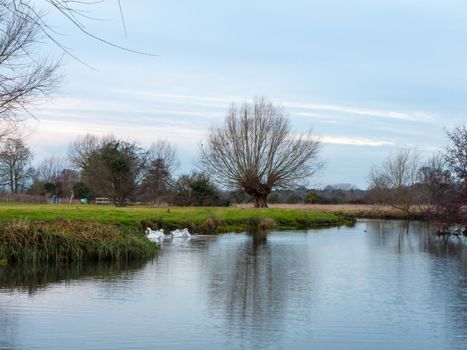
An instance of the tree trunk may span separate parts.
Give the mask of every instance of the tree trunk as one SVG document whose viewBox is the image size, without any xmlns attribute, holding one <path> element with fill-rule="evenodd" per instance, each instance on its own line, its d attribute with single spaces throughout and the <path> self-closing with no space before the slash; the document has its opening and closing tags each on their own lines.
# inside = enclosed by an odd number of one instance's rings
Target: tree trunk
<svg viewBox="0 0 467 350">
<path fill-rule="evenodd" d="M 255 208 L 266 208 L 268 207 L 267 202 L 267 198 L 268 196 L 271 192 L 271 187 L 268 185 L 255 182 L 253 182 L 250 184 L 241 185 L 246 193 L 251 196 L 255 199 Z"/>
<path fill-rule="evenodd" d="M 255 202 L 255 208 L 266 208 L 268 207 L 267 202 L 267 198 L 268 194 L 256 194 L 255 196 L 254 194 Z"/>
</svg>

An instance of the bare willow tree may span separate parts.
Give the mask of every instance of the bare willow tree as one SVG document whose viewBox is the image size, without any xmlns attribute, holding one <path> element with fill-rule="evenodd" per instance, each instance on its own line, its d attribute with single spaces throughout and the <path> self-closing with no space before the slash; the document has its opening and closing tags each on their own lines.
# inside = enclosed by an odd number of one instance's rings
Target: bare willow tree
<svg viewBox="0 0 467 350">
<path fill-rule="evenodd" d="M 370 170 L 369 179 L 370 184 L 369 188 L 376 200 L 381 203 L 387 204 L 397 209 L 402 210 L 408 217 L 411 211 L 411 208 L 416 202 L 417 197 L 415 187 L 419 178 L 419 169 L 420 163 L 419 154 L 410 148 L 405 148 L 388 157 L 380 167 L 375 167 Z"/>
<path fill-rule="evenodd" d="M 230 188 L 241 188 L 255 199 L 255 207 L 267 207 L 267 197 L 271 192 L 273 188 L 285 188 L 297 185 L 313 175 L 320 166 L 318 159 L 319 143 L 318 139 L 311 134 L 295 135 L 291 133 L 290 124 L 285 111 L 281 106 L 275 105 L 264 98 L 254 100 L 254 104 L 246 103 L 240 107 L 232 105 L 222 126 L 212 129 L 206 144 L 201 147 L 201 162 L 206 171 L 220 184 Z"/>
</svg>

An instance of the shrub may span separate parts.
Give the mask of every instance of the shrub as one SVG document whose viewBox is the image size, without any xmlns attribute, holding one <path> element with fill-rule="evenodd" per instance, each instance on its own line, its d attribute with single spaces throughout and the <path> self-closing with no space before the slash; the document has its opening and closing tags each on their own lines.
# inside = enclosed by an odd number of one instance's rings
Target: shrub
<svg viewBox="0 0 467 350">
<path fill-rule="evenodd" d="M 221 198 L 220 190 L 214 185 L 207 174 L 194 172 L 189 175 L 182 175 L 176 182 L 173 189 L 173 195 L 171 201 L 172 204 L 183 206 L 187 206 L 191 205 L 196 206 L 224 206 L 229 205 L 229 201 Z"/>
<path fill-rule="evenodd" d="M 310 192 L 305 196 L 304 201 L 305 203 L 310 204 L 318 204 L 323 203 L 323 198 L 314 192 Z"/>
<path fill-rule="evenodd" d="M 271 193 L 268 197 L 268 202 L 274 204 L 279 202 L 279 195 L 276 193 Z"/>
</svg>

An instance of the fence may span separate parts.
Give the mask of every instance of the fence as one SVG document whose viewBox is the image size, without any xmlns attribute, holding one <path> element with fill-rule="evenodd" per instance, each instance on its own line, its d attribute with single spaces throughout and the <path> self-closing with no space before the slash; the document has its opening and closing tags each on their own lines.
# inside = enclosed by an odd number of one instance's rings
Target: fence
<svg viewBox="0 0 467 350">
<path fill-rule="evenodd" d="M 49 202 L 49 198 L 46 196 L 41 196 L 22 194 L 4 193 L 0 193 L 0 201 L 3 202 L 10 202 L 25 203 L 46 204 Z"/>
<path fill-rule="evenodd" d="M 102 205 L 110 205 L 111 203 L 110 199 L 108 198 L 103 197 L 99 198 L 95 198 L 95 204 Z"/>
</svg>

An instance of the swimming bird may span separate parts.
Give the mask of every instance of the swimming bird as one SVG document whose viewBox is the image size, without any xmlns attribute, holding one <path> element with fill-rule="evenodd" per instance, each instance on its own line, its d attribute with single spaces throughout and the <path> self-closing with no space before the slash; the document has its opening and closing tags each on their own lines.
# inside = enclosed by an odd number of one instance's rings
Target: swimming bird
<svg viewBox="0 0 467 350">
<path fill-rule="evenodd" d="M 149 239 L 153 241 L 158 241 L 163 240 L 165 236 L 164 231 L 163 229 L 157 230 L 153 230 L 149 227 L 147 227 L 145 231 L 148 238 Z"/>
<path fill-rule="evenodd" d="M 172 238 L 186 238 L 191 237 L 191 235 L 188 230 L 187 228 L 181 229 L 183 230 L 178 229 L 171 231 L 171 234 Z"/>
</svg>

